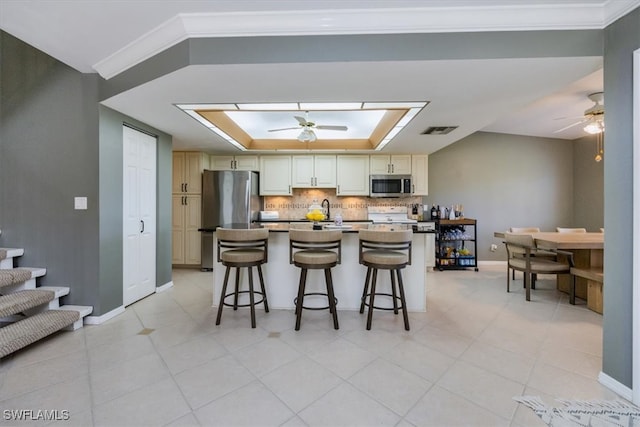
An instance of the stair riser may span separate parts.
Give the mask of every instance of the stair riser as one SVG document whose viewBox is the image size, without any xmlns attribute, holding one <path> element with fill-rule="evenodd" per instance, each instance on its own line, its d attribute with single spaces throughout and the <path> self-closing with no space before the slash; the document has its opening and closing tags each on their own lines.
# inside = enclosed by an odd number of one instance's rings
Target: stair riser
<svg viewBox="0 0 640 427">
<path fill-rule="evenodd" d="M 5 258 L 7 259 L 0 260 L 0 269 L 14 269 L 13 258 Z"/>
</svg>

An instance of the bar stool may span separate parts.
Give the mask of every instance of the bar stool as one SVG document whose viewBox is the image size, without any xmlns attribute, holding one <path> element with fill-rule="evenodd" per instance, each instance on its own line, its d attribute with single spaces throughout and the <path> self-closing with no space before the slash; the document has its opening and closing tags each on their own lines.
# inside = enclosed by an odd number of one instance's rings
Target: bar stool
<svg viewBox="0 0 640 427">
<path fill-rule="evenodd" d="M 334 293 L 331 268 L 341 263 L 341 250 L 342 230 L 316 230 L 290 229 L 289 233 L 290 245 L 290 263 L 301 268 L 297 297 L 294 301 L 296 306 L 295 311 L 296 316 L 295 331 L 300 329 L 301 318 L 303 309 L 318 310 L 329 309 L 333 317 L 334 329 L 339 329 L 336 306 L 337 300 Z M 305 293 L 307 273 L 308 269 L 324 269 L 326 288 L 326 293 L 315 292 Z M 317 295 L 326 296 L 328 300 L 328 306 L 322 307 L 304 307 L 304 297 L 310 295 Z"/>
<path fill-rule="evenodd" d="M 397 315 L 400 308 L 403 313 L 405 330 L 410 330 L 401 270 L 411 263 L 412 230 L 391 231 L 359 230 L 359 264 L 367 266 L 367 270 L 360 309 L 360 313 L 364 313 L 364 308 L 368 305 L 368 312 L 366 329 L 371 330 L 373 309 L 392 310 Z M 389 270 L 391 281 L 391 294 L 387 293 L 376 292 L 377 273 L 379 269 Z M 392 298 L 393 307 L 385 307 L 375 306 L 375 296 L 387 296 Z M 399 295 L 396 292 L 396 276 Z"/>
<path fill-rule="evenodd" d="M 268 261 L 268 229 L 227 229 L 219 227 L 216 231 L 217 243 L 217 259 L 226 267 L 224 280 L 217 314 L 216 325 L 220 325 L 223 306 L 233 307 L 234 311 L 239 307 L 250 307 L 252 328 L 256 328 L 255 306 L 264 302 L 265 312 L 269 312 L 267 298 L 261 266 Z M 243 266 L 248 268 L 248 290 L 240 290 L 240 270 Z M 234 292 L 226 293 L 230 271 L 232 267 L 236 267 L 235 287 Z M 261 291 L 254 290 L 252 267 L 257 267 Z M 238 304 L 239 294 L 249 294 L 249 304 Z M 226 299 L 233 295 L 233 303 L 227 303 Z M 256 294 L 262 297 L 259 301 L 255 301 Z"/>
</svg>

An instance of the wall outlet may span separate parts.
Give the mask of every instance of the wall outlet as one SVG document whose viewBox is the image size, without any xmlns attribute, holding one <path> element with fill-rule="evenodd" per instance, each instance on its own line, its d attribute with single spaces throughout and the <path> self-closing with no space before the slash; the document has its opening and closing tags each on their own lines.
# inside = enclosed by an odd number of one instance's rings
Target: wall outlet
<svg viewBox="0 0 640 427">
<path fill-rule="evenodd" d="M 497 245 L 495 244 L 491 244 L 490 249 L 491 252 L 495 252 L 497 249 Z"/>
<path fill-rule="evenodd" d="M 87 208 L 87 197 L 75 197 L 74 200 L 74 209 L 77 210 L 86 210 Z"/>
</svg>

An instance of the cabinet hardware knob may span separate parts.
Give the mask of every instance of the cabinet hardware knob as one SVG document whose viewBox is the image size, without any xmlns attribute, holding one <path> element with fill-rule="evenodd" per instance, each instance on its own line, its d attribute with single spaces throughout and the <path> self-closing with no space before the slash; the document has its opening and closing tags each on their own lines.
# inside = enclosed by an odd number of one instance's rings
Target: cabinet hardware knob
<svg viewBox="0 0 640 427">
<path fill-rule="evenodd" d="M 188 183 L 185 183 L 185 192 L 188 192 Z"/>
<path fill-rule="evenodd" d="M 141 229 L 140 233 L 143 233 L 144 231 L 145 225 L 143 220 L 140 221 L 141 225 Z"/>
</svg>

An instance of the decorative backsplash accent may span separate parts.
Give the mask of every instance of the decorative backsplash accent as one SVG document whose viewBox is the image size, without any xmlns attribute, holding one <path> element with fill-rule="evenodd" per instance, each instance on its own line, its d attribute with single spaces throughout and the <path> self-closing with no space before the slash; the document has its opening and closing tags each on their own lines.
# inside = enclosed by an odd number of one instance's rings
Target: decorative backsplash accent
<svg viewBox="0 0 640 427">
<path fill-rule="evenodd" d="M 330 207 L 331 219 L 335 218 L 336 214 L 340 213 L 344 220 L 367 220 L 367 208 L 371 206 L 405 206 L 409 208 L 409 215 L 413 204 L 422 204 L 422 197 L 418 196 L 405 198 L 373 198 L 361 196 L 345 196 L 337 197 L 335 189 L 299 189 L 295 188 L 292 196 L 264 196 L 264 210 L 277 211 L 281 219 L 303 219 L 308 211 L 309 206 L 316 200 L 320 204 L 323 199 L 328 199 L 330 203 Z"/>
</svg>

